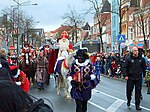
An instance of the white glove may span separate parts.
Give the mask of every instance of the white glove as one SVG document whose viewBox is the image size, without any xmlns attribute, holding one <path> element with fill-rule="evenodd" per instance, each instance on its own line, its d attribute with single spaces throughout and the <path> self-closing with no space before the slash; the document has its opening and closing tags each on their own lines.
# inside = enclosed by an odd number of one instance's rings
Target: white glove
<svg viewBox="0 0 150 112">
<path fill-rule="evenodd" d="M 72 81 L 72 76 L 68 76 L 67 80 L 70 82 Z"/>
<path fill-rule="evenodd" d="M 91 80 L 93 80 L 97 77 L 93 74 L 91 76 L 90 74 Z"/>
<path fill-rule="evenodd" d="M 21 84 L 20 80 L 19 82 L 15 82 L 16 84 L 16 85 L 20 86 Z"/>
</svg>

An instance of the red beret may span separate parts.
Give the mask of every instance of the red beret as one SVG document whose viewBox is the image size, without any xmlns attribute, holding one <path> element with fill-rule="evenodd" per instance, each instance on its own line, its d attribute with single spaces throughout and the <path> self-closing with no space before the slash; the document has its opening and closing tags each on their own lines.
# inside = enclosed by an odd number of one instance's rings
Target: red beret
<svg viewBox="0 0 150 112">
<path fill-rule="evenodd" d="M 11 67 L 10 65 L 10 70 L 13 70 L 18 69 L 18 66 L 14 65 L 12 65 Z"/>
</svg>

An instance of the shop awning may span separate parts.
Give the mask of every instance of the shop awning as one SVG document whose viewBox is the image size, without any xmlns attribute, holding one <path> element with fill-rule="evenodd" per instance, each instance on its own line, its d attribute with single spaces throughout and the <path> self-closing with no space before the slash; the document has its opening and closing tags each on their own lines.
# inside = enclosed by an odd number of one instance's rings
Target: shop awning
<svg viewBox="0 0 150 112">
<path fill-rule="evenodd" d="M 8 49 L 13 50 L 15 49 L 14 46 L 9 46 L 11 47 Z"/>
<path fill-rule="evenodd" d="M 134 44 L 133 43 L 128 46 L 131 48 L 134 46 L 138 46 L 136 47 L 144 49 L 144 42 L 137 42 L 136 45 Z M 147 41 L 147 45 L 148 47 L 148 43 Z"/>
</svg>

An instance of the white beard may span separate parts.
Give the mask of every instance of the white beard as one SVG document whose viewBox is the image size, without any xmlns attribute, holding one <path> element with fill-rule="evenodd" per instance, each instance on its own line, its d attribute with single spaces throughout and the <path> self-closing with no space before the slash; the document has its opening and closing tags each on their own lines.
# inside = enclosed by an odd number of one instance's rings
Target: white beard
<svg viewBox="0 0 150 112">
<path fill-rule="evenodd" d="M 68 50 L 69 49 L 68 45 L 69 47 L 69 40 L 67 38 L 64 42 L 62 39 L 59 41 L 59 50 L 64 51 Z"/>
</svg>

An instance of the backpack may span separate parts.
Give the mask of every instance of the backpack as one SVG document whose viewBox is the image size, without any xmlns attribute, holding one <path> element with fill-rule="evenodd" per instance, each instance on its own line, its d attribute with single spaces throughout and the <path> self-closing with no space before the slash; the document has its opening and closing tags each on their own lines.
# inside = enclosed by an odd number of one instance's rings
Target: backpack
<svg viewBox="0 0 150 112">
<path fill-rule="evenodd" d="M 31 104 L 27 111 L 28 112 L 53 112 L 53 109 L 51 108 L 53 108 L 52 103 L 51 105 L 52 107 L 49 106 L 49 105 L 44 102 L 44 99 L 41 98 Z M 51 103 L 47 98 L 46 100 L 47 100 Z"/>
</svg>

